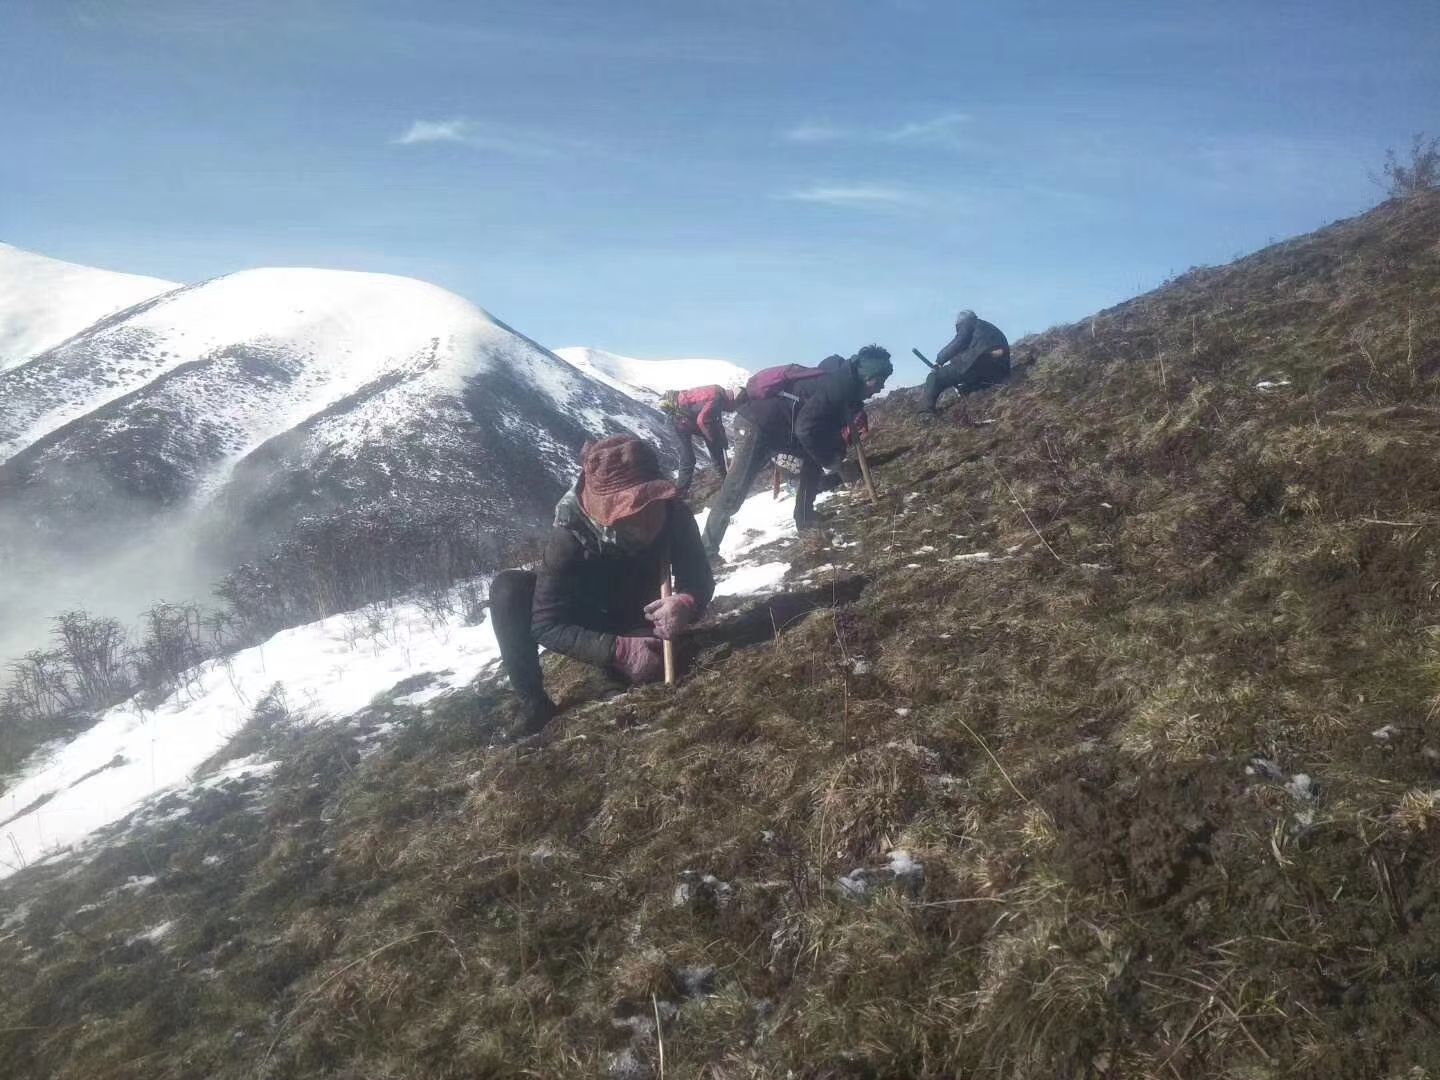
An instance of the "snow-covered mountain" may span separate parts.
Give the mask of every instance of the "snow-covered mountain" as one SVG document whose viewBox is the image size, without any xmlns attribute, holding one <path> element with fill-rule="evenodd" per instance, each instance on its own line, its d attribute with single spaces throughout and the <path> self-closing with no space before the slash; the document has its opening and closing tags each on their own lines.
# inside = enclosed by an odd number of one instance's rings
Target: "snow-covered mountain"
<svg viewBox="0 0 1440 1080">
<path fill-rule="evenodd" d="M 163 293 L 74 334 L 58 345 L 0 373 L 0 561 L 27 570 L 0 582 L 0 610 L 24 610 L 17 593 L 23 589 L 33 618 L 72 605 L 89 606 L 96 568 L 142 532 L 146 551 L 205 548 L 208 574 L 262 553 L 300 523 L 363 509 L 369 531 L 433 515 L 438 507 L 496 548 L 548 524 L 555 503 L 572 477 L 577 452 L 584 441 L 626 429 L 669 447 L 662 416 L 609 383 L 591 378 L 467 301 L 425 282 L 385 275 L 308 269 L 250 270 Z M 163 581 L 170 568 L 150 558 L 143 565 Z M 118 572 L 102 568 L 97 576 L 114 585 Z M 56 588 L 34 588 L 48 574 Z"/>
<path fill-rule="evenodd" d="M 0 372 L 58 344 L 106 316 L 178 287 L 175 282 L 102 270 L 53 259 L 0 243 Z"/>
<path fill-rule="evenodd" d="M 716 384 L 736 389 L 744 385 L 752 372 L 725 360 L 696 358 L 667 360 L 640 360 L 589 347 L 564 347 L 554 353 L 588 376 L 648 404 L 655 404 L 664 391 Z"/>
</svg>

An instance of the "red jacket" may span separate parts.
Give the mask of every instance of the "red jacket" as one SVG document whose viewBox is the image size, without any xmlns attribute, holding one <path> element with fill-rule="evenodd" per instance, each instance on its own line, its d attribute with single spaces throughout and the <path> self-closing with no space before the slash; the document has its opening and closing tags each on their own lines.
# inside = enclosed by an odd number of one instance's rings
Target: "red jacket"
<svg viewBox="0 0 1440 1080">
<path fill-rule="evenodd" d="M 672 414 L 675 431 L 683 435 L 712 435 L 721 430 L 721 414 L 726 411 L 733 411 L 736 407 L 733 393 L 718 385 L 711 385 L 679 391 L 676 397 L 676 411 Z"/>
</svg>

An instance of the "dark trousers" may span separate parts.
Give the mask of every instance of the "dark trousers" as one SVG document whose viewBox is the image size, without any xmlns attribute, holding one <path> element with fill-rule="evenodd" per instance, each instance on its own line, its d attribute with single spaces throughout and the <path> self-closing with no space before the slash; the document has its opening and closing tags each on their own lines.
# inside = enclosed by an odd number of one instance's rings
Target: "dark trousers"
<svg viewBox="0 0 1440 1080">
<path fill-rule="evenodd" d="M 706 551 L 712 555 L 717 553 L 731 518 L 746 498 L 764 467 L 773 460 L 776 454 L 793 449 L 788 438 L 783 442 L 768 437 L 751 423 L 741 420 L 732 463 L 721 488 L 711 502 L 703 538 Z M 815 523 L 813 506 L 819 487 L 821 468 L 805 456 L 797 486 L 795 516 L 797 528 L 807 528 Z"/>
<path fill-rule="evenodd" d="M 696 464 L 696 459 L 692 440 L 695 436 L 677 432 L 679 444 L 677 487 L 683 492 L 688 490 L 692 481 Z M 727 471 L 725 461 L 726 440 L 722 431 L 717 438 L 713 439 L 706 435 L 701 436 L 705 444 L 707 452 L 722 479 L 726 476 Z"/>
<path fill-rule="evenodd" d="M 513 689 L 527 705 L 548 703 L 539 662 L 539 648 L 531 630 L 532 612 L 536 575 L 530 571 L 511 569 L 497 573 L 490 586 L 490 608 L 492 624 L 501 654 L 502 663 Z"/>
<path fill-rule="evenodd" d="M 954 388 L 961 394 L 973 392 L 996 384 L 1007 378 L 1010 372 L 1010 356 L 1007 349 L 1000 357 L 983 354 L 967 366 L 948 364 L 932 370 L 926 381 L 924 390 L 926 407 L 933 410 L 941 394 L 947 389 Z"/>
</svg>

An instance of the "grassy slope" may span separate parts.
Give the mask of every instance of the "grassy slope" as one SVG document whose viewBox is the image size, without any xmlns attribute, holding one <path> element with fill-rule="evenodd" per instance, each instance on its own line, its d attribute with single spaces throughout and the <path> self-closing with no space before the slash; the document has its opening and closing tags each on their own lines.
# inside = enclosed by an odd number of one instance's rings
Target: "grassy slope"
<svg viewBox="0 0 1440 1080">
<path fill-rule="evenodd" d="M 256 815 L 246 791 L 214 791 L 197 814 L 117 846 L 56 884 L 62 866 L 0 886 L 34 900 L 26 923 L 0 942 L 0 1074 L 75 1078 L 229 1076 L 419 1077 L 649 1075 L 688 1077 L 1373 1077 L 1440 1076 L 1440 768 L 1432 705 L 1440 688 L 1440 197 L 1381 209 L 1216 270 L 1198 271 L 1091 320 L 1032 338 L 1038 364 L 930 427 L 910 418 L 904 394 L 876 411 L 873 454 L 884 506 L 846 502 L 833 523 L 864 589 L 853 604 L 797 618 L 776 641 L 715 652 L 677 692 L 654 688 L 574 713 L 546 746 L 487 750 L 482 733 L 513 718 L 503 696 L 481 687 L 426 716 L 381 703 L 372 718 L 407 721 L 400 737 L 363 759 L 351 731 L 296 736 L 269 722 L 247 738 L 274 744 L 283 762 Z M 902 846 L 926 865 L 923 888 L 882 888 L 865 904 L 838 896 L 836 878 Z M 1314 778 L 1319 797 L 1306 799 L 1245 769 L 1253 754 Z M 674 903 L 683 871 L 713 874 L 731 886 Z M 74 909 L 139 873 L 160 879 L 79 914 Z M 581 672 L 560 664 L 571 699 L 592 692 Z M 164 919 L 175 925 L 161 942 L 131 939 Z M 951 558 L 980 549 L 1011 555 L 985 563 Z M 712 995 L 686 991 L 711 966 Z"/>
</svg>

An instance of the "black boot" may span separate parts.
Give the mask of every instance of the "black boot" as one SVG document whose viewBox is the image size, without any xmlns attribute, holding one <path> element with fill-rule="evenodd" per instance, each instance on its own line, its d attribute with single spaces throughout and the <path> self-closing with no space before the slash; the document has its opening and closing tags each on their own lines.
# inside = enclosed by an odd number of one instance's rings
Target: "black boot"
<svg viewBox="0 0 1440 1080">
<path fill-rule="evenodd" d="M 558 712 L 558 706 L 541 690 L 537 696 L 521 695 L 523 722 L 520 733 L 523 736 L 536 734 L 543 730 Z"/>
<path fill-rule="evenodd" d="M 532 734 L 542 729 L 556 713 L 557 707 L 545 692 L 536 643 L 530 629 L 535 577 L 530 571 L 506 570 L 497 574 L 491 584 L 490 595 L 491 620 L 500 649 L 503 665 L 513 689 L 521 703 L 525 734 Z"/>
</svg>

